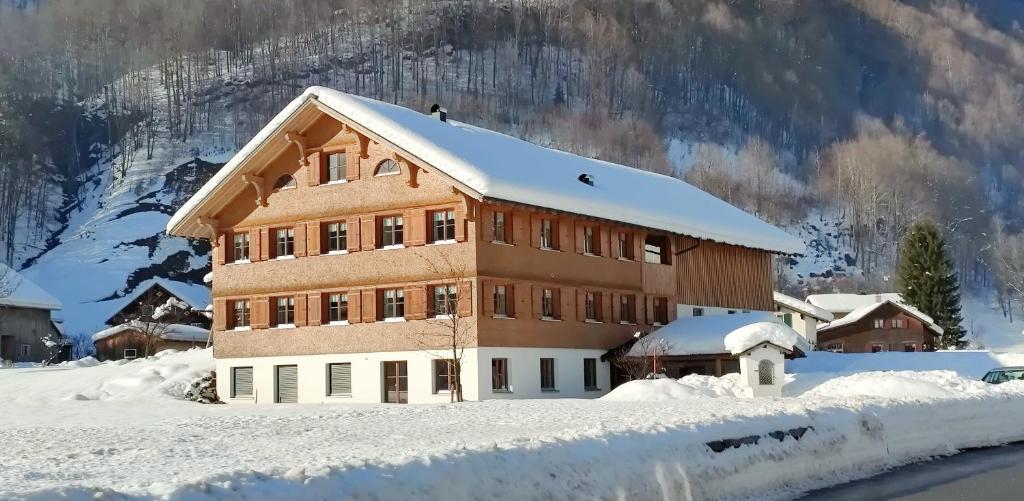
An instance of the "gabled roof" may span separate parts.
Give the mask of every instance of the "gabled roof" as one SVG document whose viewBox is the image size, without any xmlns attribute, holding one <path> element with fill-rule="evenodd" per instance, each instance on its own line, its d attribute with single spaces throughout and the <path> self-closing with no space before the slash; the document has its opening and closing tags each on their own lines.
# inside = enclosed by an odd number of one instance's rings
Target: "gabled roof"
<svg viewBox="0 0 1024 501">
<path fill-rule="evenodd" d="M 724 339 L 724 345 L 730 353 L 737 356 L 743 354 L 763 345 L 771 345 L 781 350 L 787 354 L 797 351 L 802 353 L 810 350 L 808 342 L 792 328 L 776 321 L 770 322 L 758 322 L 739 327 L 726 335 Z"/>
<path fill-rule="evenodd" d="M 204 311 L 210 300 L 210 290 L 203 286 L 186 284 L 160 278 L 153 278 L 138 285 L 132 294 L 110 301 L 111 313 L 106 321 L 108 325 L 112 324 L 114 319 L 119 313 L 155 287 L 159 286 L 178 299 L 183 301 L 196 310 Z"/>
<path fill-rule="evenodd" d="M 16 307 L 49 310 L 59 310 L 63 308 L 59 300 L 25 277 L 4 264 L 0 264 L 0 306 Z"/>
<path fill-rule="evenodd" d="M 898 293 L 855 294 L 853 293 L 835 293 L 833 294 L 815 294 L 807 296 L 806 302 L 833 313 L 848 313 L 863 306 L 886 301 L 902 302 L 902 296 Z"/>
<path fill-rule="evenodd" d="M 776 291 L 773 294 L 773 298 L 776 305 L 792 310 L 821 321 L 827 322 L 831 321 L 835 318 L 832 313 L 809 303 Z"/>
<path fill-rule="evenodd" d="M 863 319 L 868 316 L 873 312 L 886 305 L 891 305 L 899 309 L 922 322 L 927 328 L 939 334 L 943 334 L 943 329 L 934 323 L 933 319 L 919 310 L 913 307 L 897 301 L 888 300 L 878 303 L 873 303 L 862 306 L 852 311 L 843 317 L 826 324 L 819 324 L 818 329 L 819 334 L 823 332 L 844 326 L 853 324 Z"/>
<path fill-rule="evenodd" d="M 166 228 L 169 233 L 187 236 L 207 236 L 194 221 L 205 215 L 200 210 L 218 195 L 225 185 L 245 168 L 248 160 L 259 153 L 263 144 L 272 142 L 280 150 L 286 146 L 275 137 L 286 131 L 293 118 L 309 120 L 308 105 L 313 105 L 374 139 L 387 141 L 416 164 L 438 171 L 468 195 L 477 199 L 512 202 L 584 215 L 723 243 L 786 254 L 800 253 L 806 250 L 803 241 L 678 179 L 543 147 L 502 134 L 455 121 L 444 122 L 425 114 L 402 107 L 321 87 L 311 87 L 287 106 L 247 144 L 171 218 Z M 583 173 L 593 177 L 593 187 L 578 180 Z"/>
<path fill-rule="evenodd" d="M 747 313 L 726 314 L 694 317 L 680 317 L 648 335 L 648 344 L 657 343 L 669 347 L 664 355 L 687 355 L 726 354 L 730 352 L 725 343 L 726 336 L 742 327 L 762 322 L 780 323 L 771 312 L 751 312 Z M 631 348 L 630 355 L 643 355 L 639 342 Z"/>
<path fill-rule="evenodd" d="M 177 324 L 170 324 L 162 327 L 163 331 L 160 336 L 161 339 L 173 341 L 180 341 L 203 342 L 207 341 L 210 335 L 210 330 L 189 325 Z M 105 329 L 93 334 L 92 338 L 93 342 L 129 331 L 137 331 L 145 328 L 145 324 L 137 321 L 132 321 L 123 324 Z"/>
</svg>

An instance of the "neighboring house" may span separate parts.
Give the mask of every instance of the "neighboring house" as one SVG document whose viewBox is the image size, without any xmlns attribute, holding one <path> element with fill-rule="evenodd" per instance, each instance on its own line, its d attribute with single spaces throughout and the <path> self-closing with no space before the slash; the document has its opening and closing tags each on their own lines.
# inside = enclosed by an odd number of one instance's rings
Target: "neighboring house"
<svg viewBox="0 0 1024 501">
<path fill-rule="evenodd" d="M 807 296 L 806 302 L 831 313 L 836 320 L 842 318 L 854 310 L 861 307 L 886 301 L 902 302 L 902 296 L 898 293 L 855 294 L 853 293 L 830 293 L 828 294 L 815 294 Z"/>
<path fill-rule="evenodd" d="M 52 312 L 62 308 L 60 301 L 26 278 L 5 265 L 0 264 L 0 360 L 15 362 L 57 362 L 70 360 L 72 346 L 65 337 L 59 324 L 52 317 Z"/>
<path fill-rule="evenodd" d="M 140 285 L 134 293 L 115 302 L 114 311 L 106 322 L 109 327 L 96 333 L 92 336 L 98 360 L 130 359 L 152 355 L 164 349 L 187 349 L 198 346 L 206 346 L 210 336 L 211 320 L 205 312 L 209 299 L 208 288 L 191 286 L 163 279 L 154 279 Z"/>
<path fill-rule="evenodd" d="M 818 327 L 818 346 L 820 350 L 849 353 L 866 353 L 886 351 L 903 351 L 907 352 L 934 351 L 943 330 L 929 316 L 912 307 L 897 301 L 885 300 L 877 303 L 871 303 L 858 307 L 841 318 Z"/>
<path fill-rule="evenodd" d="M 813 346 L 817 346 L 817 325 L 821 322 L 827 323 L 833 321 L 834 317 L 832 313 L 812 304 L 792 297 L 776 291 L 773 296 L 775 305 L 776 316 L 799 333 Z"/>
<path fill-rule="evenodd" d="M 449 309 L 466 329 L 462 362 L 463 394 L 469 400 L 502 398 L 597 397 L 610 389 L 610 368 L 600 356 L 642 331 L 654 330 L 693 308 L 772 311 L 773 254 L 802 252 L 803 244 L 788 234 L 677 179 L 537 146 L 508 136 L 446 119 L 443 110 L 429 116 L 401 107 L 322 88 L 310 88 L 275 117 L 170 219 L 168 233 L 213 241 L 214 352 L 220 398 L 230 402 L 448 402 L 451 379 L 444 314 Z"/>
</svg>

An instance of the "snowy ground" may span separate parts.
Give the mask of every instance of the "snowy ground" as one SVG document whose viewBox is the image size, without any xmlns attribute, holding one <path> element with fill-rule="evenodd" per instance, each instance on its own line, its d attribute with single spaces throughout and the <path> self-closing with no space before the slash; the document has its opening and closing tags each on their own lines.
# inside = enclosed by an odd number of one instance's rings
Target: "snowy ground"
<svg viewBox="0 0 1024 501">
<path fill-rule="evenodd" d="M 262 499 L 266 498 L 461 499 L 601 498 L 648 499 L 788 498 L 812 488 L 872 474 L 882 469 L 963 448 L 1024 439 L 1024 428 L 1017 417 L 1024 411 L 1024 382 L 990 386 L 949 371 L 927 372 L 824 374 L 816 370 L 796 373 L 783 399 L 733 399 L 734 378 L 685 377 L 680 384 L 671 380 L 641 383 L 646 397 L 625 386 L 604 400 L 495 401 L 479 403 L 398 406 L 366 405 L 203 406 L 178 399 L 188 382 L 212 367 L 209 351 L 197 350 L 130 362 L 0 370 L 0 421 L 0 498 L 91 499 L 97 494 L 184 499 Z M 705 442 L 758 435 L 758 443 L 714 453 Z M 769 433 L 811 426 L 800 440 L 770 438 Z M 663 400 L 654 385 L 668 387 L 677 397 Z M 971 355 L 979 372 L 993 360 Z M 890 369 L 909 362 L 902 357 L 890 360 Z M 810 368 L 832 363 L 812 358 Z"/>
</svg>

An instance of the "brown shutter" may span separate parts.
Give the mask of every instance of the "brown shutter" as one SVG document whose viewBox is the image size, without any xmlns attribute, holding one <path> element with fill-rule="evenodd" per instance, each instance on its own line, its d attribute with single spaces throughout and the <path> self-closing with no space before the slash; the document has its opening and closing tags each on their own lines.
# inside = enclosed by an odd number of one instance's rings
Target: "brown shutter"
<svg viewBox="0 0 1024 501">
<path fill-rule="evenodd" d="M 307 311 L 308 325 L 313 326 L 321 325 L 322 321 L 323 307 L 321 300 L 322 296 L 320 292 L 316 292 L 314 293 L 309 293 L 307 302 L 308 306 Z"/>
<path fill-rule="evenodd" d="M 471 316 L 473 313 L 472 288 L 472 281 L 464 281 L 458 284 L 457 297 L 457 312 L 458 316 L 465 317 Z"/>
<path fill-rule="evenodd" d="M 258 297 L 253 299 L 252 304 L 251 318 L 250 321 L 254 329 L 266 329 L 269 325 L 269 297 Z"/>
<path fill-rule="evenodd" d="M 643 261 L 644 257 L 644 244 L 646 235 L 642 232 L 631 232 L 633 253 L 631 257 L 633 261 Z"/>
<path fill-rule="evenodd" d="M 620 309 L 621 295 L 616 293 L 611 293 L 607 295 L 609 295 L 611 308 L 611 313 L 610 318 L 612 323 L 617 323 L 621 322 L 621 313 Z"/>
<path fill-rule="evenodd" d="M 594 253 L 601 256 L 607 256 L 607 250 L 610 244 L 609 239 L 609 228 L 606 226 L 602 226 L 595 228 L 596 248 L 594 249 Z"/>
<path fill-rule="evenodd" d="M 600 308 L 599 313 L 598 320 L 603 322 L 607 322 L 611 320 L 611 314 L 613 307 L 611 300 L 611 294 L 603 291 L 600 295 Z"/>
<path fill-rule="evenodd" d="M 490 317 L 494 315 L 495 305 L 494 301 L 495 297 L 495 284 L 483 282 L 482 307 L 482 311 L 484 312 L 484 316 Z M 505 293 L 508 294 L 507 288 Z"/>
<path fill-rule="evenodd" d="M 647 296 L 644 298 L 645 308 L 645 317 L 647 325 L 653 325 L 655 318 L 653 300 L 655 299 L 651 296 Z"/>
<path fill-rule="evenodd" d="M 532 288 L 532 293 L 531 297 L 532 301 L 532 310 L 534 318 L 543 318 L 542 298 L 544 287 L 535 284 Z"/>
<path fill-rule="evenodd" d="M 413 209 L 406 211 L 404 216 L 404 220 L 406 235 L 406 244 L 410 246 L 420 246 L 426 244 L 426 211 L 423 209 Z"/>
<path fill-rule="evenodd" d="M 541 222 L 542 220 L 540 216 L 536 214 L 530 214 L 529 220 L 530 222 L 530 245 L 534 248 L 540 248 L 541 244 Z"/>
<path fill-rule="evenodd" d="M 667 314 L 668 314 L 667 318 L 669 322 L 671 322 L 677 319 L 677 306 L 674 300 L 670 298 L 666 300 Z"/>
<path fill-rule="evenodd" d="M 299 327 L 307 325 L 307 296 L 304 294 L 298 294 L 295 298 L 295 325 Z"/>
<path fill-rule="evenodd" d="M 531 288 L 529 285 L 517 283 L 513 285 L 515 307 L 512 312 L 516 318 L 522 318 L 524 319 L 533 317 L 531 308 L 532 304 L 531 293 Z"/>
<path fill-rule="evenodd" d="M 293 252 L 296 257 L 301 257 L 305 256 L 307 251 L 306 248 L 306 224 L 299 223 L 294 226 L 294 248 Z"/>
<path fill-rule="evenodd" d="M 466 241 L 467 228 L 466 209 L 463 205 L 459 204 L 454 208 L 455 224 L 455 241 L 462 242 Z"/>
<path fill-rule="evenodd" d="M 348 322 L 352 324 L 361 322 L 362 318 L 361 311 L 361 295 L 359 291 L 353 290 L 348 293 Z"/>
<path fill-rule="evenodd" d="M 359 156 L 355 152 L 358 148 L 350 149 L 345 151 L 346 159 L 346 169 L 345 176 L 348 181 L 358 180 L 360 176 L 360 163 Z"/>
<path fill-rule="evenodd" d="M 217 331 L 223 331 L 227 329 L 227 301 L 223 299 L 214 299 L 213 304 L 214 308 L 213 329 Z"/>
<path fill-rule="evenodd" d="M 488 242 L 495 240 L 494 229 L 492 225 L 495 212 L 493 208 L 481 205 L 478 215 L 477 221 L 480 235 L 481 235 L 481 241 Z M 506 219 L 506 226 L 509 222 Z"/>
<path fill-rule="evenodd" d="M 417 287 L 413 286 L 408 286 L 404 288 L 404 300 L 405 304 L 404 309 L 404 317 L 409 320 L 417 319 L 419 315 L 420 306 L 417 295 Z"/>
<path fill-rule="evenodd" d="M 573 222 L 572 218 L 566 217 L 561 217 L 557 219 L 558 234 L 557 241 L 557 249 L 568 251 L 573 248 Z"/>
<path fill-rule="evenodd" d="M 359 217 L 354 216 L 346 220 L 347 238 L 347 249 L 350 253 L 359 251 L 361 247 L 360 242 L 361 226 Z"/>
<path fill-rule="evenodd" d="M 263 260 L 261 253 L 261 233 L 259 228 L 254 228 L 249 230 L 249 245 L 250 261 L 255 262 Z"/>
<path fill-rule="evenodd" d="M 586 321 L 586 297 L 587 291 L 582 289 L 578 289 L 576 295 L 576 309 L 577 319 L 580 321 Z"/>
<path fill-rule="evenodd" d="M 506 316 L 511 317 L 515 317 L 516 313 L 516 287 L 512 284 L 506 284 Z"/>
<path fill-rule="evenodd" d="M 376 233 L 375 216 L 363 216 L 360 218 L 361 244 L 361 250 L 365 250 L 367 251 L 375 249 L 376 245 Z"/>
<path fill-rule="evenodd" d="M 505 213 L 510 216 L 511 224 L 511 230 L 512 234 L 511 243 L 515 245 L 526 245 L 530 240 L 530 236 L 531 226 L 529 214 L 522 211 L 513 211 Z M 506 220 L 506 225 L 509 226 L 509 220 Z"/>
<path fill-rule="evenodd" d="M 265 227 L 259 230 L 260 232 L 259 245 L 260 243 L 260 260 L 267 260 L 271 258 L 270 245 L 270 229 Z"/>
<path fill-rule="evenodd" d="M 214 249 L 214 260 L 217 265 L 224 265 L 226 261 L 227 248 L 227 243 L 228 239 L 226 233 L 220 233 L 217 237 L 217 245 Z"/>
<path fill-rule="evenodd" d="M 607 254 L 610 258 L 615 259 L 619 259 L 619 245 L 618 240 L 620 231 L 614 230 L 609 231 L 609 244 L 607 248 L 608 250 Z"/>
<path fill-rule="evenodd" d="M 585 226 L 581 222 L 577 222 L 575 226 L 575 252 L 578 254 L 582 254 L 584 251 L 584 230 Z"/>
<path fill-rule="evenodd" d="M 361 290 L 362 308 L 362 321 L 368 323 L 376 322 L 377 318 L 377 297 L 376 290 L 372 289 Z"/>
<path fill-rule="evenodd" d="M 644 309 L 644 300 L 642 296 L 638 295 L 633 295 L 634 319 L 634 323 L 641 323 Z"/>
<path fill-rule="evenodd" d="M 558 318 L 567 321 L 571 321 L 576 320 L 576 310 L 574 307 L 576 297 L 574 288 L 566 287 L 565 288 L 557 289 L 556 292 L 558 303 Z"/>
<path fill-rule="evenodd" d="M 416 303 L 416 318 L 421 320 L 427 318 L 427 306 L 430 301 L 427 295 L 428 287 L 423 285 L 415 286 L 414 296 Z"/>
<path fill-rule="evenodd" d="M 307 226 L 307 237 L 306 242 L 307 250 L 307 254 L 313 256 L 321 254 L 321 222 L 310 222 Z"/>
<path fill-rule="evenodd" d="M 309 186 L 316 186 L 321 184 L 321 175 L 324 165 L 324 161 L 327 155 L 323 155 L 319 152 L 313 152 L 308 158 L 307 176 L 309 181 Z"/>
</svg>

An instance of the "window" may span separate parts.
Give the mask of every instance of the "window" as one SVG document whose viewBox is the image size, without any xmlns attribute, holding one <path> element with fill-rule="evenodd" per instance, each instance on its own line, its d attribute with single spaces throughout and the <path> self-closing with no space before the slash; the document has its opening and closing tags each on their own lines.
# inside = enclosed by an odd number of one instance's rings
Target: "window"
<svg viewBox="0 0 1024 501">
<path fill-rule="evenodd" d="M 774 384 L 774 364 L 769 360 L 762 360 L 758 362 L 758 375 L 759 385 L 767 386 Z"/>
<path fill-rule="evenodd" d="M 555 390 L 555 364 L 553 358 L 540 358 L 540 367 L 541 389 L 543 391 L 551 391 Z"/>
<path fill-rule="evenodd" d="M 399 216 L 390 216 L 381 218 L 381 247 L 400 246 L 404 244 L 404 232 L 403 228 L 404 224 L 403 217 Z"/>
<path fill-rule="evenodd" d="M 904 343 L 904 351 L 907 352 L 915 352 L 917 351 L 917 347 L 916 343 Z"/>
<path fill-rule="evenodd" d="M 793 315 L 790 313 L 783 313 L 782 316 L 783 324 L 784 322 L 787 326 L 792 327 L 793 325 Z"/>
<path fill-rule="evenodd" d="M 589 226 L 584 228 L 583 233 L 583 250 L 584 254 L 590 254 L 594 255 L 598 254 L 594 233 L 594 228 Z"/>
<path fill-rule="evenodd" d="M 546 319 L 554 319 L 556 316 L 554 296 L 552 289 L 543 289 L 541 298 L 542 306 L 542 317 Z"/>
<path fill-rule="evenodd" d="M 903 319 L 899 318 L 895 318 L 891 320 L 891 322 L 892 328 L 897 329 L 902 328 L 903 326 Z"/>
<path fill-rule="evenodd" d="M 433 302 L 433 310 L 435 316 L 448 316 L 457 313 L 457 291 L 456 287 L 453 283 L 452 285 L 439 285 L 434 287 Z"/>
<path fill-rule="evenodd" d="M 506 286 L 502 285 L 495 286 L 494 297 L 494 316 L 509 316 L 509 312 L 507 306 L 507 293 Z"/>
<path fill-rule="evenodd" d="M 333 153 L 328 156 L 327 169 L 326 176 L 323 176 L 330 182 L 337 182 L 345 180 L 346 162 L 346 156 L 344 152 L 340 152 L 336 153 Z"/>
<path fill-rule="evenodd" d="M 401 289 L 389 289 L 383 291 L 382 297 L 383 299 L 382 318 L 384 321 L 404 318 L 404 291 Z"/>
<path fill-rule="evenodd" d="M 879 344 L 872 344 L 871 347 L 871 351 L 872 353 L 876 353 L 885 351 L 884 346 L 885 345 Z"/>
<path fill-rule="evenodd" d="M 633 251 L 631 234 L 627 232 L 618 232 L 618 252 L 620 259 L 633 260 Z"/>
<path fill-rule="evenodd" d="M 296 183 L 294 179 L 291 175 L 286 174 L 279 177 L 275 183 L 273 189 L 274 191 L 278 191 L 286 189 L 291 189 L 296 187 Z"/>
<path fill-rule="evenodd" d="M 662 235 L 647 235 L 644 248 L 644 258 L 646 263 L 663 264 L 671 264 L 669 252 L 669 242 L 667 237 Z"/>
<path fill-rule="evenodd" d="M 233 314 L 231 328 L 244 328 L 250 326 L 250 304 L 248 300 L 234 300 L 232 306 Z"/>
<path fill-rule="evenodd" d="M 505 218 L 506 216 L 504 212 L 494 212 L 492 216 L 492 224 L 493 242 L 507 243 L 506 234 L 506 222 Z"/>
<path fill-rule="evenodd" d="M 231 370 L 231 397 L 236 398 L 253 397 L 253 367 L 233 367 Z"/>
<path fill-rule="evenodd" d="M 294 253 L 294 240 L 295 232 L 294 228 L 284 228 L 276 230 L 276 257 L 281 257 L 292 256 Z"/>
<path fill-rule="evenodd" d="M 336 222 L 326 224 L 326 245 L 328 252 L 341 252 L 347 250 L 347 222 Z"/>
<path fill-rule="evenodd" d="M 697 317 L 704 316 L 704 309 L 695 307 L 696 308 L 692 308 L 692 316 Z"/>
<path fill-rule="evenodd" d="M 448 359 L 438 359 L 434 361 L 434 371 L 435 393 L 448 392 L 452 391 L 455 383 L 455 367 L 454 360 Z"/>
<path fill-rule="evenodd" d="M 499 392 L 510 392 L 508 368 L 508 361 L 504 358 L 498 358 L 496 359 L 492 359 L 492 391 Z"/>
<path fill-rule="evenodd" d="M 284 326 L 293 326 L 295 321 L 295 302 L 294 297 L 281 297 L 276 299 L 275 326 L 281 327 Z"/>
<path fill-rule="evenodd" d="M 729 310 L 728 309 L 727 314 L 732 315 L 737 313 L 736 310 Z"/>
<path fill-rule="evenodd" d="M 635 297 L 631 295 L 621 295 L 619 303 L 620 313 L 620 323 L 635 323 Z"/>
<path fill-rule="evenodd" d="M 845 352 L 843 343 L 831 343 L 826 346 L 826 350 L 832 352 L 841 353 Z"/>
<path fill-rule="evenodd" d="M 593 358 L 583 358 L 584 366 L 583 364 L 584 372 L 584 386 L 586 391 L 593 391 L 598 390 L 597 377 L 597 359 Z"/>
<path fill-rule="evenodd" d="M 879 329 L 884 328 L 884 320 L 882 319 L 874 319 L 873 323 L 874 327 L 874 328 Z"/>
<path fill-rule="evenodd" d="M 455 212 L 451 210 L 432 211 L 432 236 L 434 242 L 455 240 Z"/>
<path fill-rule="evenodd" d="M 652 324 L 659 325 L 664 325 L 668 323 L 668 302 L 667 298 L 661 297 L 655 297 L 652 302 L 653 304 L 653 312 Z"/>
<path fill-rule="evenodd" d="M 154 315 L 155 311 L 155 306 L 150 304 L 151 305 L 140 305 L 140 314 L 146 317 L 150 318 Z"/>
<path fill-rule="evenodd" d="M 585 293 L 585 320 L 592 321 L 598 321 L 597 306 L 597 300 L 594 293 L 590 292 Z"/>
<path fill-rule="evenodd" d="M 351 396 L 352 390 L 352 378 L 351 363 L 332 363 L 328 365 L 328 396 Z"/>
<path fill-rule="evenodd" d="M 394 175 L 400 173 L 400 169 L 398 164 L 393 160 L 387 159 L 380 162 L 377 166 L 374 175 L 377 176 Z"/>
<path fill-rule="evenodd" d="M 31 346 L 27 344 L 21 344 L 19 348 L 19 352 L 21 357 L 23 358 L 30 357 L 31 353 Z"/>
<path fill-rule="evenodd" d="M 347 322 L 348 318 L 348 299 L 347 294 L 341 293 L 332 293 L 327 296 L 327 305 L 328 321 L 331 323 L 336 323 Z"/>
<path fill-rule="evenodd" d="M 123 352 L 123 358 L 126 359 L 133 359 L 137 358 L 137 350 L 132 348 L 128 348 L 130 349 L 124 349 Z"/>
<path fill-rule="evenodd" d="M 250 256 L 249 251 L 249 233 L 237 233 L 233 235 L 233 261 L 237 262 L 240 261 L 248 261 Z"/>
<path fill-rule="evenodd" d="M 552 220 L 544 219 L 541 222 L 540 248 L 552 250 L 556 248 L 553 239 L 554 233 Z"/>
</svg>

